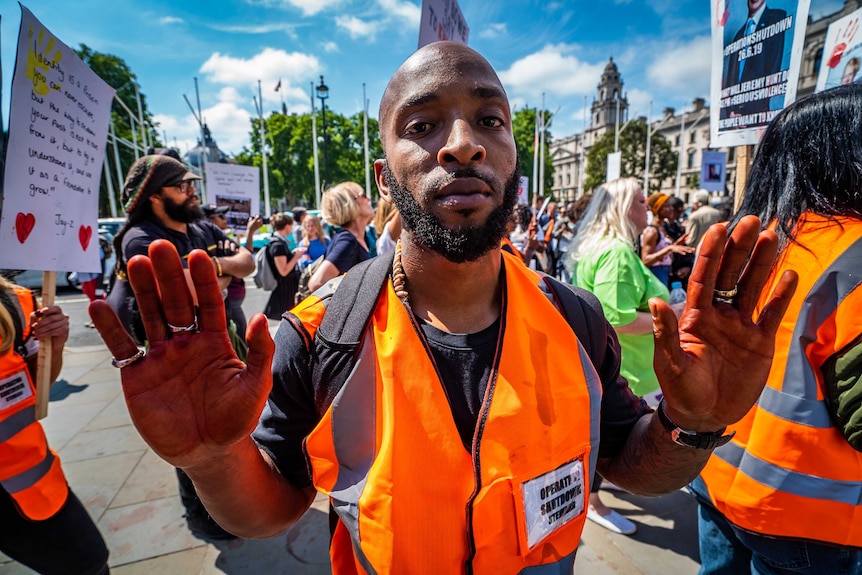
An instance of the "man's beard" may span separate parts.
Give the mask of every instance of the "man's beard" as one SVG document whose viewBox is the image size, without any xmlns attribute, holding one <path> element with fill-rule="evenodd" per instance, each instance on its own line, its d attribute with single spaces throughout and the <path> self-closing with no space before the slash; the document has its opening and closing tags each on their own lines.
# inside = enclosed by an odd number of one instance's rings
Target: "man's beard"
<svg viewBox="0 0 862 575">
<path fill-rule="evenodd" d="M 165 212 L 172 220 L 183 223 L 190 223 L 196 221 L 205 217 L 203 210 L 197 205 L 191 206 L 195 197 L 190 197 L 182 203 L 178 203 L 168 196 L 163 196 L 164 201 L 163 204 Z"/>
<path fill-rule="evenodd" d="M 383 176 L 393 201 L 401 216 L 405 229 L 410 231 L 412 239 L 422 246 L 435 252 L 455 263 L 462 263 L 476 260 L 498 246 L 506 234 L 507 224 L 511 218 L 517 199 L 520 182 L 520 167 L 519 162 L 504 187 L 502 203 L 493 209 L 484 223 L 476 226 L 461 225 L 454 228 L 446 228 L 438 217 L 423 209 L 409 189 L 399 183 L 386 164 L 383 169 Z M 481 180 L 493 188 L 492 184 L 487 178 L 469 168 L 453 173 L 453 177 L 473 177 Z M 421 195 L 425 198 L 431 198 L 430 191 L 423 191 Z"/>
</svg>

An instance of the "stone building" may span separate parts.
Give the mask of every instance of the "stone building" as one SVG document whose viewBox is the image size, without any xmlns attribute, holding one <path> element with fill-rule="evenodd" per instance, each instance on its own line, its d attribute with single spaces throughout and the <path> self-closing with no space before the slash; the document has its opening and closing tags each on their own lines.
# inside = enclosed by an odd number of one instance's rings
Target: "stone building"
<svg viewBox="0 0 862 575">
<path fill-rule="evenodd" d="M 616 64 L 611 58 L 603 71 L 584 132 L 552 141 L 549 145 L 554 171 L 552 195 L 560 201 L 570 201 L 582 195 L 587 151 L 605 133 L 615 129 L 618 114 L 621 127 L 628 119 L 628 103 L 623 89 L 624 84 Z M 697 189 L 688 187 L 700 175 L 702 151 L 710 149 L 709 108 L 704 98 L 694 98 L 691 105 L 678 113 L 674 108 L 665 108 L 661 116 L 651 122 L 651 130 L 665 137 L 681 160 L 678 188 L 676 176 L 660 182 L 662 191 L 678 195 L 688 202 L 690 193 Z M 862 0 L 846 0 L 841 10 L 818 19 L 808 21 L 797 93 L 798 97 L 813 93 L 821 63 L 827 29 L 831 23 L 862 7 Z M 718 148 L 728 154 L 726 195 L 733 195 L 736 163 L 735 148 Z M 640 121 L 647 122 L 643 116 Z"/>
</svg>

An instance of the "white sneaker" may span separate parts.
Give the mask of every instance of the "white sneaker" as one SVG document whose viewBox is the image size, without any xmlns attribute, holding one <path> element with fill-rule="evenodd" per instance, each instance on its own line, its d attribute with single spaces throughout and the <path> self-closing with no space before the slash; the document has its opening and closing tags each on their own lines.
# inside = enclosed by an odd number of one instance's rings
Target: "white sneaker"
<svg viewBox="0 0 862 575">
<path fill-rule="evenodd" d="M 602 516 L 591 507 L 588 507 L 587 518 L 612 532 L 627 535 L 634 534 L 637 530 L 636 524 L 621 515 L 612 509 L 609 514 Z"/>
</svg>

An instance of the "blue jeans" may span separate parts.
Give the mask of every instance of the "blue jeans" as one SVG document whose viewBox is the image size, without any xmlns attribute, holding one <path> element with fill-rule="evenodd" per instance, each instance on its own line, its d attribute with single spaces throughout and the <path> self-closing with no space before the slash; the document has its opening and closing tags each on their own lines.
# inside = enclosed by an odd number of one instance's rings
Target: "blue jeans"
<svg viewBox="0 0 862 575">
<path fill-rule="evenodd" d="M 701 561 L 700 575 L 862 575 L 862 551 L 856 548 L 836 546 L 795 539 L 764 536 L 736 527 L 711 505 L 705 485 L 699 477 L 689 487 L 699 502 L 699 542 Z"/>
</svg>

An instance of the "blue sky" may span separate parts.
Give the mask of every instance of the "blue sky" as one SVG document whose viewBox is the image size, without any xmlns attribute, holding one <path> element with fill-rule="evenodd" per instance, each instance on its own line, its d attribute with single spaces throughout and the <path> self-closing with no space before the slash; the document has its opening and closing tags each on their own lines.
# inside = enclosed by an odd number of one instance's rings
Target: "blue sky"
<svg viewBox="0 0 862 575">
<path fill-rule="evenodd" d="M 32 0 L 24 4 L 58 38 L 74 48 L 83 42 L 95 50 L 120 56 L 137 76 L 162 133 L 183 151 L 193 144 L 199 129 L 182 95 L 194 102 L 194 77 L 198 78 L 203 115 L 221 148 L 233 154 L 248 144 L 249 118 L 255 114 L 252 98 L 261 79 L 265 111 L 280 109 L 282 96 L 290 111 L 305 112 L 310 108 L 310 84 L 323 74 L 331 96 L 326 105 L 347 116 L 362 110 L 362 86 L 365 82 L 371 116 L 376 118 L 379 99 L 391 74 L 417 47 L 421 0 L 115 0 Z M 709 94 L 709 0 L 523 0 L 458 0 L 470 30 L 469 45 L 484 55 L 497 70 L 515 108 L 539 105 L 544 91 L 546 108 L 557 113 L 552 131 L 556 138 L 579 132 L 583 126 L 584 95 L 591 104 L 600 75 L 610 56 L 617 62 L 628 94 L 631 116 L 648 114 L 650 100 L 654 116 L 667 106 L 679 108 Z M 0 0 L 0 53 L 3 76 L 3 114 L 6 118 L 20 17 L 17 1 Z M 811 15 L 834 13 L 843 6 L 843 0 L 811 0 Z M 280 78 L 283 90 L 273 91 Z"/>
</svg>

